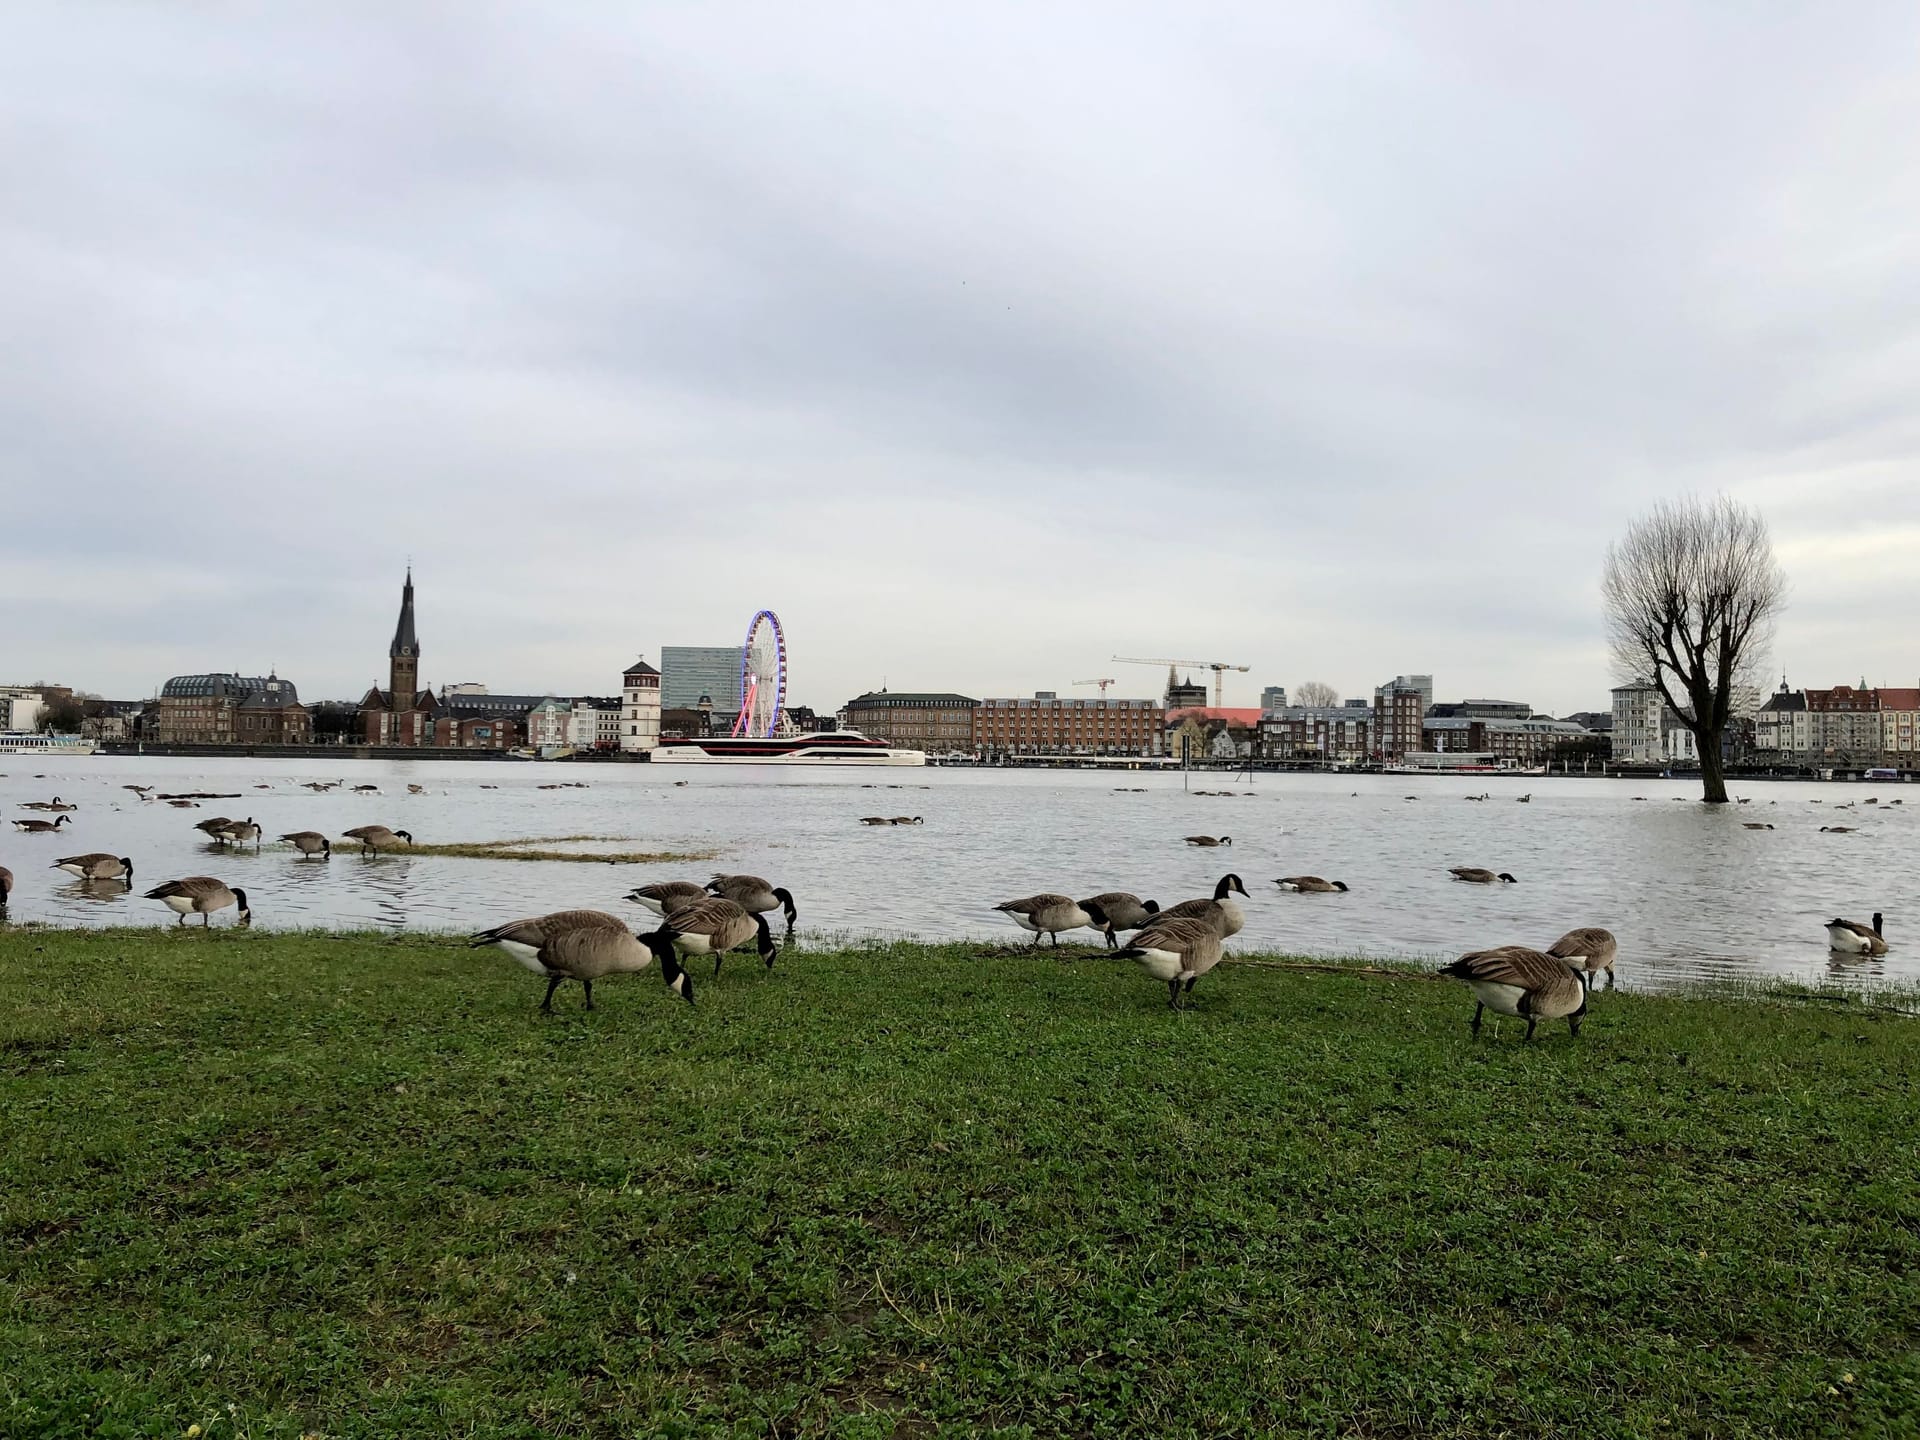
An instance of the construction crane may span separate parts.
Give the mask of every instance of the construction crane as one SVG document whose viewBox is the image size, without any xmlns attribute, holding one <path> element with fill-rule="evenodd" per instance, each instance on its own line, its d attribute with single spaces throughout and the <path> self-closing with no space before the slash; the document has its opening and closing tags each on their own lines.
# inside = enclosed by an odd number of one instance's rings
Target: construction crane
<svg viewBox="0 0 1920 1440">
<path fill-rule="evenodd" d="M 1190 668 L 1212 670 L 1214 677 L 1214 708 L 1221 708 L 1223 688 L 1224 673 L 1230 671 L 1245 673 L 1252 668 L 1248 665 L 1225 662 L 1179 659 L 1130 657 L 1114 656 L 1113 663 L 1127 663 L 1175 666 L 1186 666 Z"/>
<path fill-rule="evenodd" d="M 1099 679 L 1090 679 L 1071 682 L 1072 686 L 1084 686 L 1091 685 L 1099 687 L 1100 698 L 1104 699 L 1107 688 L 1117 683 L 1117 679 L 1111 678 L 1101 678 Z"/>
</svg>

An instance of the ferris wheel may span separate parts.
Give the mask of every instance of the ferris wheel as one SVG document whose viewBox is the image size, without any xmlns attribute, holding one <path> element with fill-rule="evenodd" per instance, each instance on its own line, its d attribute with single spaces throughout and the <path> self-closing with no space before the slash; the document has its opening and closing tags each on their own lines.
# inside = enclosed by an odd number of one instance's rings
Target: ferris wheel
<svg viewBox="0 0 1920 1440">
<path fill-rule="evenodd" d="M 753 617 L 742 652 L 741 708 L 731 733 L 735 736 L 762 738 L 773 736 L 780 726 L 786 690 L 786 653 L 783 633 L 777 615 L 769 610 L 761 610 Z"/>
</svg>

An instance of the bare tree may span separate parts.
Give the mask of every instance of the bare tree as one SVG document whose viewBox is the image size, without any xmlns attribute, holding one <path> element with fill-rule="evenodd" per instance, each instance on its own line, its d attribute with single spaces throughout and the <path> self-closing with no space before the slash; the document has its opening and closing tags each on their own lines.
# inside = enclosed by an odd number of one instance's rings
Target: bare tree
<svg viewBox="0 0 1920 1440">
<path fill-rule="evenodd" d="M 1785 605 L 1786 580 L 1774 556 L 1766 524 L 1758 512 L 1723 495 L 1709 502 L 1695 498 L 1659 503 L 1608 550 L 1602 583 L 1613 664 L 1622 680 L 1651 682 L 1696 738 L 1706 803 L 1726 803 L 1721 739 L 1739 695 L 1758 684 L 1777 615 Z"/>
<path fill-rule="evenodd" d="M 1315 680 L 1302 683 L 1294 693 L 1295 704 L 1310 707 L 1333 707 L 1340 703 L 1340 695 L 1331 685 L 1325 682 Z"/>
</svg>

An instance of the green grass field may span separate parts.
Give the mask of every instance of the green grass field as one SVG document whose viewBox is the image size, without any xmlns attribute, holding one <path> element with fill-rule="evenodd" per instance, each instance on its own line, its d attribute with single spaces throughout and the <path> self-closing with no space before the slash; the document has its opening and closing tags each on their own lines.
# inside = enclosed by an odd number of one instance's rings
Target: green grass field
<svg viewBox="0 0 1920 1440">
<path fill-rule="evenodd" d="M 787 955 L 772 974 L 742 955 L 687 1008 L 649 972 L 602 983 L 590 1015 L 571 986 L 540 1016 L 541 983 L 501 955 L 430 938 L 168 931 L 0 932 L 0 1431 L 8 1436 L 667 1435 L 1405 1436 L 1916 1435 L 1920 1425 L 1920 1021 L 1858 1004 L 1600 995 L 1579 1042 L 1558 1022 L 1527 1047 L 1514 1021 L 1472 1044 L 1465 988 L 1422 979 L 1225 966 L 1199 984 L 1192 1013 L 1170 1014 L 1160 983 L 1107 958 L 900 945 Z"/>
</svg>

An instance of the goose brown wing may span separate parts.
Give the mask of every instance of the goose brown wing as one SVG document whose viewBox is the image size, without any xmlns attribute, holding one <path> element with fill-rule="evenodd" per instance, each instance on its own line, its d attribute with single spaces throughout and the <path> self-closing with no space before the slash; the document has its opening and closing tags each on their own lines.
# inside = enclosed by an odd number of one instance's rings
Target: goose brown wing
<svg viewBox="0 0 1920 1440">
<path fill-rule="evenodd" d="M 1031 916 L 1043 910 L 1055 907 L 1071 907 L 1076 903 L 1066 895 L 1048 892 L 1002 903 L 994 908 L 1004 912 Z"/>
<path fill-rule="evenodd" d="M 1597 927 L 1580 927 L 1568 932 L 1547 948 L 1546 954 L 1563 959 L 1609 958 L 1617 949 L 1617 941 L 1610 931 Z"/>
<path fill-rule="evenodd" d="M 710 944 L 719 949 L 727 949 L 739 944 L 758 930 L 752 916 L 733 901 L 721 897 L 693 904 L 675 912 L 663 923 L 673 932 L 684 935 L 698 934 L 706 936 Z"/>
<path fill-rule="evenodd" d="M 1569 981 L 1578 982 L 1567 961 L 1524 946 L 1505 946 L 1467 954 L 1444 969 L 1443 973 L 1457 978 L 1516 986 L 1529 990 L 1537 990 Z"/>
<path fill-rule="evenodd" d="M 560 936 L 583 929 L 626 929 L 619 918 L 596 910 L 578 909 L 551 913 L 510 922 L 479 933 L 475 937 L 474 944 L 488 944 L 504 941 L 539 949 Z"/>
</svg>

